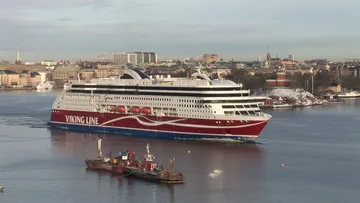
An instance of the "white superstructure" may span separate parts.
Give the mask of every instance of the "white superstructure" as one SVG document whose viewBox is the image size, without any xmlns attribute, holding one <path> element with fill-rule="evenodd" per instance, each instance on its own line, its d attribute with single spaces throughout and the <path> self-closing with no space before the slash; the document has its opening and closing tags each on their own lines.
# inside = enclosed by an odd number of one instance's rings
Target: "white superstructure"
<svg viewBox="0 0 360 203">
<path fill-rule="evenodd" d="M 213 80 L 199 71 L 193 74 L 191 78 L 175 78 L 159 76 L 151 77 L 138 70 L 124 69 L 123 74 L 118 77 L 97 79 L 86 81 L 77 80 L 71 81 L 71 86 L 65 90 L 58 96 L 53 105 L 51 123 L 60 127 L 73 128 L 105 132 L 146 134 L 151 132 L 153 137 L 169 137 L 189 139 L 256 139 L 271 117 L 271 116 L 260 111 L 259 104 L 264 102 L 265 97 L 256 97 L 250 96 L 250 90 L 244 90 L 241 84 L 237 84 L 229 80 Z"/>
<path fill-rule="evenodd" d="M 259 117 L 270 116 L 260 111 L 259 104 L 266 98 L 260 97 L 254 97 L 250 96 L 250 90 L 244 90 L 241 84 L 237 84 L 229 80 L 210 80 L 208 76 L 199 72 L 192 74 L 192 78 L 175 78 L 159 76 L 144 78 L 134 70 L 125 69 L 121 78 L 114 78 L 92 79 L 88 82 L 75 80 L 72 81 L 71 87 L 67 87 L 60 101 L 54 104 L 54 109 L 61 109 L 83 111 L 110 111 L 112 106 L 120 104 L 124 105 L 129 112 L 131 106 L 141 106 L 151 107 L 155 115 L 166 115 L 197 118 L 221 118 L 229 116 L 246 116 Z M 195 88 L 196 90 L 188 91 Z"/>
</svg>

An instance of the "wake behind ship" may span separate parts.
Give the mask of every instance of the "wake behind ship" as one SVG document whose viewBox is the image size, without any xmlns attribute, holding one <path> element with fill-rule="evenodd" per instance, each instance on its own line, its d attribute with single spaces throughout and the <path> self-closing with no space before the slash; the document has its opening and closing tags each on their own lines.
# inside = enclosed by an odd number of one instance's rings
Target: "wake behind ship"
<svg viewBox="0 0 360 203">
<path fill-rule="evenodd" d="M 202 74 L 199 70 L 189 78 L 183 78 L 159 77 L 153 78 L 138 70 L 124 69 L 122 75 L 117 78 L 92 79 L 88 81 L 72 81 L 70 87 L 60 93 L 53 104 L 51 118 L 49 125 L 68 129 L 129 135 L 147 137 L 194 140 L 202 139 L 209 140 L 228 140 L 253 141 L 258 137 L 269 120 L 271 116 L 262 112 L 258 105 L 264 98 L 250 96 L 250 90 L 242 90 L 242 84 L 237 84 L 229 80 L 211 80 L 206 74 Z"/>
</svg>

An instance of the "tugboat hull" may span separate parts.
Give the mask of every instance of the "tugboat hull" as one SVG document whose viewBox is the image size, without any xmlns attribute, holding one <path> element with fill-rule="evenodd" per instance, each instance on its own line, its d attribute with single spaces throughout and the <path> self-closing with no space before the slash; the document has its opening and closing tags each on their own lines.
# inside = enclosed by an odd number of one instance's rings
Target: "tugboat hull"
<svg viewBox="0 0 360 203">
<path fill-rule="evenodd" d="M 100 160 L 87 160 L 85 161 L 88 170 L 101 171 L 106 171 L 115 173 L 119 173 L 123 174 L 124 172 L 124 166 L 118 165 L 114 165 L 110 163 L 104 162 Z"/>
<path fill-rule="evenodd" d="M 145 179 L 155 181 L 159 181 L 159 179 L 158 174 L 154 173 L 144 172 L 139 169 L 132 168 L 128 167 L 125 167 L 124 170 L 125 174 L 134 176 Z"/>
<path fill-rule="evenodd" d="M 177 184 L 184 183 L 184 179 L 182 175 L 174 174 L 176 175 L 167 176 L 162 174 L 162 173 L 154 171 L 143 171 L 139 168 L 129 167 L 125 167 L 124 172 L 126 173 L 125 174 L 134 176 L 140 178 L 161 183 L 172 184 Z"/>
</svg>

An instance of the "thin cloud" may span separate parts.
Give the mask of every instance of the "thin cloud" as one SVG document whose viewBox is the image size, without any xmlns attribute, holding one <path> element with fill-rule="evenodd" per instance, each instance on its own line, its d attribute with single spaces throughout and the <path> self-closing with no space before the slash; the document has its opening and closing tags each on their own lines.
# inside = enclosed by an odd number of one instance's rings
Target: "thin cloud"
<svg viewBox="0 0 360 203">
<path fill-rule="evenodd" d="M 76 20 L 76 19 L 69 17 L 62 17 L 58 19 L 55 21 L 64 22 L 75 22 Z"/>
<path fill-rule="evenodd" d="M 174 55 L 188 53 L 192 55 L 210 51 L 229 54 L 230 52 L 239 53 L 253 53 L 266 51 L 266 45 L 270 44 L 274 52 L 283 53 L 291 52 L 297 55 L 310 55 L 315 52 L 334 53 L 347 48 L 355 53 L 360 53 L 355 47 L 360 40 L 360 28 L 356 21 L 360 16 L 356 9 L 360 1 L 350 0 L 337 1 L 329 0 L 325 5 L 322 0 L 283 1 L 249 0 L 240 1 L 226 0 L 219 1 L 209 0 L 188 0 L 176 1 L 154 0 L 34 0 L 16 0 L 8 1 L 0 0 L 1 4 L 0 13 L 0 50 L 10 47 L 15 47 L 18 39 L 21 43 L 22 50 L 37 52 L 92 52 L 123 51 L 144 49 L 157 51 Z"/>
</svg>

